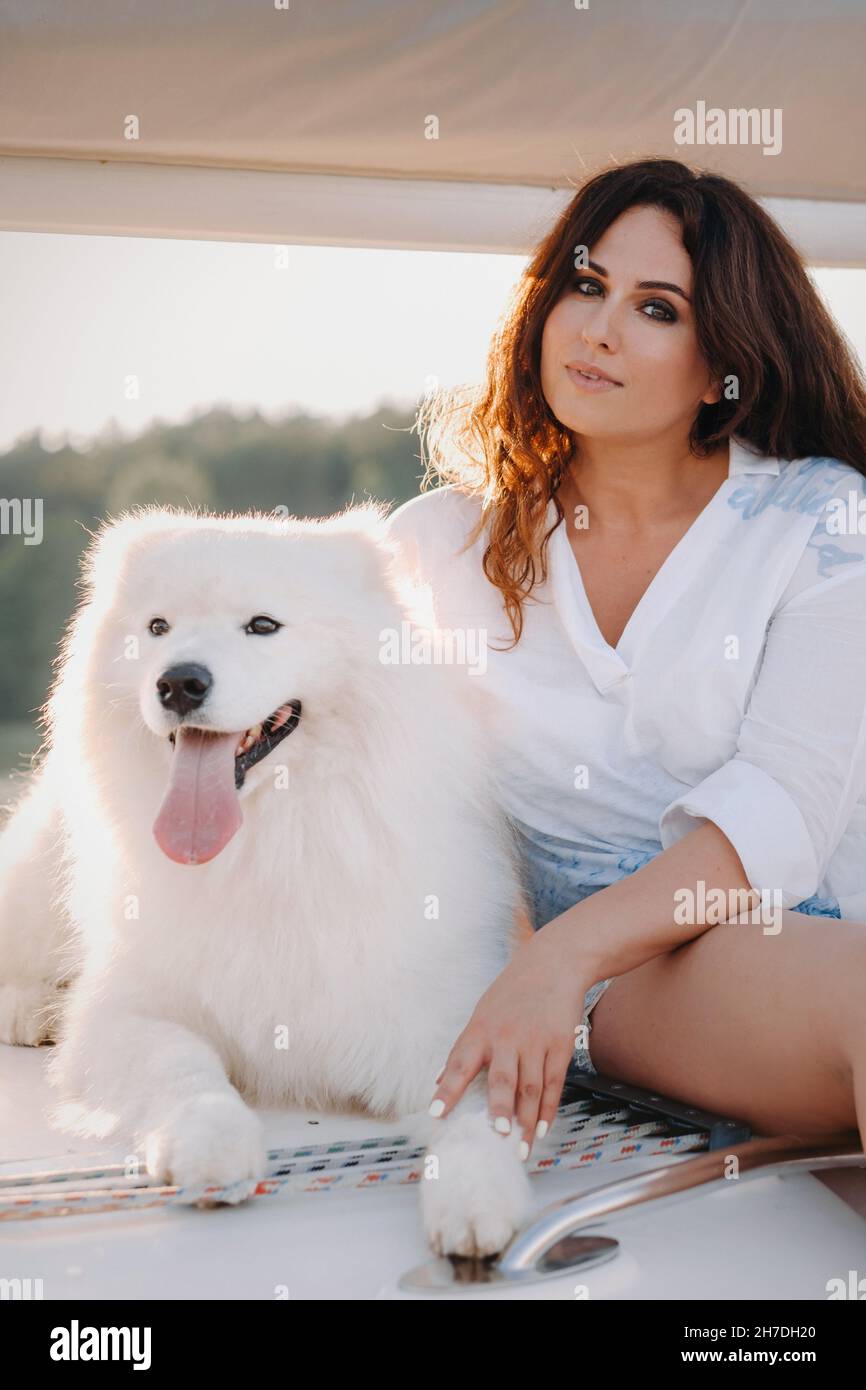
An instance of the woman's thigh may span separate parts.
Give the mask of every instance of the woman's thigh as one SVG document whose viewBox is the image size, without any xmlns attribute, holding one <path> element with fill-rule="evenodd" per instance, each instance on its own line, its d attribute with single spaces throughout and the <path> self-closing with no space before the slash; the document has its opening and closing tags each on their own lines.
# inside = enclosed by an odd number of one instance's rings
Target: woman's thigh
<svg viewBox="0 0 866 1390">
<path fill-rule="evenodd" d="M 593 1009 L 590 1045 L 593 1064 L 600 1073 L 745 1121 L 759 1134 L 797 1133 L 805 1137 L 857 1129 L 853 1096 L 851 1058 L 866 1041 L 866 925 L 845 920 L 820 918 L 785 910 L 777 933 L 768 935 L 760 924 L 738 919 L 710 928 L 692 941 L 616 978 Z"/>
</svg>

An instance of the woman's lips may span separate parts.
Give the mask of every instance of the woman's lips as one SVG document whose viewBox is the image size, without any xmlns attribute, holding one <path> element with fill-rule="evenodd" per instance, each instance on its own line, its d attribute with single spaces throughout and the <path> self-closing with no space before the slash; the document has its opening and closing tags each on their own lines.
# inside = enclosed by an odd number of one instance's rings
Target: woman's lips
<svg viewBox="0 0 866 1390">
<path fill-rule="evenodd" d="M 620 384 L 603 378 L 593 380 L 585 376 L 577 369 L 570 367 L 565 367 L 569 377 L 579 390 L 591 393 L 620 389 Z"/>
</svg>

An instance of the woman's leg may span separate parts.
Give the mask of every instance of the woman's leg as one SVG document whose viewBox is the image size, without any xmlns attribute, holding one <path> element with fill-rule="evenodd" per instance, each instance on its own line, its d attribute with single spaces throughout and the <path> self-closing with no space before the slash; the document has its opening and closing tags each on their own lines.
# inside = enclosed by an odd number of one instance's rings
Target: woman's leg
<svg viewBox="0 0 866 1390">
<path fill-rule="evenodd" d="M 737 919 L 711 928 L 696 939 L 615 979 L 594 1008 L 590 1044 L 593 1063 L 599 1073 L 748 1122 L 756 1133 L 766 1135 L 788 1133 L 811 1137 L 859 1130 L 866 1148 L 866 924 L 785 911 L 777 935 L 765 934 L 760 924 Z"/>
</svg>

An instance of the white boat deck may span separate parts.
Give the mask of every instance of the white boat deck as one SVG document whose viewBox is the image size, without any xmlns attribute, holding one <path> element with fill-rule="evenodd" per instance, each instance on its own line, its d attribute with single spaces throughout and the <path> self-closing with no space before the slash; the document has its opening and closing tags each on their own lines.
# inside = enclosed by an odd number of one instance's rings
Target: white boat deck
<svg viewBox="0 0 866 1390">
<path fill-rule="evenodd" d="M 420 1222 L 417 1183 L 371 1190 L 337 1189 L 314 1194 L 280 1193 L 214 1209 L 178 1207 L 0 1222 L 0 1278 L 41 1279 L 44 1299 L 275 1299 L 386 1299 L 420 1297 L 397 1289 L 399 1275 L 431 1258 Z M 802 1172 L 721 1183 L 653 1211 L 652 1205 L 610 1218 L 592 1229 L 620 1240 L 620 1253 L 606 1264 L 523 1288 L 462 1290 L 447 1297 L 575 1299 L 578 1284 L 587 1285 L 590 1299 L 827 1299 L 827 1280 L 866 1271 L 866 1170 L 857 1167 L 818 1176 Z M 127 1149 L 59 1135 L 45 1122 L 44 1107 L 55 1099 L 42 1074 L 49 1049 L 0 1047 L 0 1175 L 123 1160 Z M 357 1117 L 262 1111 L 271 1147 L 403 1133 L 401 1126 Z M 660 1156 L 597 1164 L 586 1170 L 545 1172 L 532 1177 L 537 1210 L 565 1196 L 683 1158 Z M 846 1200 L 829 1189 L 834 1177 Z"/>
</svg>

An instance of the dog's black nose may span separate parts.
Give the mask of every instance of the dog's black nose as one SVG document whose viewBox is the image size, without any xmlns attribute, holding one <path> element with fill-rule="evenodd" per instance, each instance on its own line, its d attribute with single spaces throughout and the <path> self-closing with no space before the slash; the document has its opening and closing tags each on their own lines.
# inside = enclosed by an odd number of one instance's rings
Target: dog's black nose
<svg viewBox="0 0 866 1390">
<path fill-rule="evenodd" d="M 156 682 L 157 692 L 162 707 L 183 716 L 202 705 L 213 683 L 213 679 L 208 669 L 197 663 L 182 663 L 174 666 L 165 671 Z"/>
</svg>

